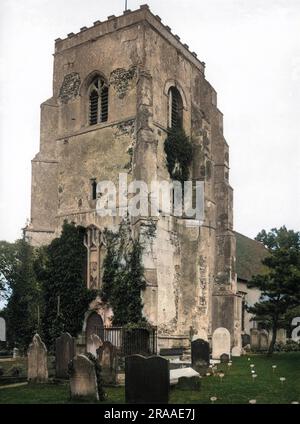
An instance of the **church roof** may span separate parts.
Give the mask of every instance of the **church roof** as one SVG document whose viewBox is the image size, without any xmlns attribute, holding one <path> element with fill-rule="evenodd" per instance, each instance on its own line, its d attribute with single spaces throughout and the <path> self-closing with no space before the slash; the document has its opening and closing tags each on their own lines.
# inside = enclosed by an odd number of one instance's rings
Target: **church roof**
<svg viewBox="0 0 300 424">
<path fill-rule="evenodd" d="M 259 274 L 263 274 L 267 272 L 267 267 L 263 265 L 261 261 L 268 255 L 268 250 L 264 247 L 262 243 L 245 236 L 239 233 L 235 232 L 236 240 L 236 267 L 238 280 L 249 281 L 252 276 Z"/>
</svg>

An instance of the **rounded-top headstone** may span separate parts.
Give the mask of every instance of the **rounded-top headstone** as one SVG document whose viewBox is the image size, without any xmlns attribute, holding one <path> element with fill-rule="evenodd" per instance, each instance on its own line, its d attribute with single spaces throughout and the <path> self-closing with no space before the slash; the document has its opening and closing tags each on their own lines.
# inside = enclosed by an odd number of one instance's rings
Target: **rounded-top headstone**
<svg viewBox="0 0 300 424">
<path fill-rule="evenodd" d="M 93 362 L 88 358 L 84 355 L 77 355 L 72 362 L 72 371 L 70 374 L 70 380 L 71 398 L 85 398 L 90 399 L 99 400 L 98 385 L 96 375 L 95 366 Z"/>
<path fill-rule="evenodd" d="M 56 378 L 68 379 L 68 370 L 69 364 L 76 354 L 76 342 L 74 338 L 68 333 L 64 333 L 56 339 Z"/>
<path fill-rule="evenodd" d="M 220 327 L 214 331 L 212 338 L 212 358 L 215 359 L 220 359 L 220 358 L 222 354 L 226 354 L 230 356 L 231 344 L 230 337 L 230 333 L 226 328 Z"/>
<path fill-rule="evenodd" d="M 93 354 L 96 358 L 97 356 L 97 351 L 103 344 L 103 343 L 101 339 L 98 335 L 94 334 L 91 334 L 88 339 L 87 344 L 87 352 Z"/>
</svg>

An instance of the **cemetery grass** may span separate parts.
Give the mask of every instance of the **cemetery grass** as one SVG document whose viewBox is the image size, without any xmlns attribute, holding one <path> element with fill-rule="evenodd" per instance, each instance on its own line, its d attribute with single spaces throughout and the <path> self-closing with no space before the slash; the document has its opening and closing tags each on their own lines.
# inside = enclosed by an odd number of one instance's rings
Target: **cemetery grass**
<svg viewBox="0 0 300 424">
<path fill-rule="evenodd" d="M 275 354 L 270 358 L 263 355 L 251 355 L 233 359 L 233 364 L 230 369 L 226 364 L 218 365 L 218 371 L 223 371 L 225 375 L 222 381 L 218 376 L 205 377 L 201 381 L 202 386 L 200 391 L 182 391 L 175 389 L 171 389 L 170 396 L 170 404 L 207 404 L 211 403 L 210 397 L 217 397 L 215 404 L 248 404 L 250 399 L 255 399 L 258 404 L 289 404 L 293 401 L 300 401 L 300 352 L 295 352 Z M 0 404 L 10 403 L 35 404 L 45 403 L 54 404 L 72 403 L 69 397 L 69 388 L 67 384 L 63 385 L 48 384 L 44 385 L 30 385 L 13 388 L 0 389 Z M 112 404 L 124 403 L 125 399 L 123 386 L 118 388 L 106 388 L 108 399 L 103 403 Z M 257 377 L 253 382 L 250 364 L 254 364 Z M 280 383 L 280 377 L 285 377 L 287 381 Z M 273 373 L 272 365 L 278 366 Z"/>
</svg>

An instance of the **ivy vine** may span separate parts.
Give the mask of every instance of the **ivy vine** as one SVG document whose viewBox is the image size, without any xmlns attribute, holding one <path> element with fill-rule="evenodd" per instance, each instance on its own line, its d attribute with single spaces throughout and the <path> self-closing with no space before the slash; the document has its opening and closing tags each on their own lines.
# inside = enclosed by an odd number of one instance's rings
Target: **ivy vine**
<svg viewBox="0 0 300 424">
<path fill-rule="evenodd" d="M 141 242 L 132 237 L 130 225 L 128 222 L 123 222 L 116 233 L 106 230 L 104 234 L 106 241 L 107 254 L 104 262 L 103 285 L 101 295 L 102 299 L 110 304 L 114 312 L 113 321 L 113 325 L 121 326 L 146 322 L 142 314 L 143 305 L 141 298 L 141 291 L 145 289 L 146 285 L 144 277 L 144 269 L 142 263 L 142 252 L 143 248 Z"/>
<path fill-rule="evenodd" d="M 173 129 L 169 129 L 169 133 L 164 145 L 164 149 L 166 154 L 167 166 L 169 174 L 172 180 L 183 182 L 189 180 L 190 167 L 193 157 L 193 146 L 189 138 L 185 133 L 183 129 L 178 127 Z"/>
</svg>

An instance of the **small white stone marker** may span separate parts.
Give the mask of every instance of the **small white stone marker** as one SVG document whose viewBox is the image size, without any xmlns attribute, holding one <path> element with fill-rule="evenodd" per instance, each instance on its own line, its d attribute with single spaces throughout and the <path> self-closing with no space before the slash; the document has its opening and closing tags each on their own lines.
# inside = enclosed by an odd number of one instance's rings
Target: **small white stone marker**
<svg viewBox="0 0 300 424">
<path fill-rule="evenodd" d="M 221 383 L 222 381 L 222 380 L 224 377 L 225 376 L 224 373 L 220 373 L 219 375 Z"/>
<path fill-rule="evenodd" d="M 297 401 L 292 401 L 291 404 L 299 404 L 299 402 Z"/>
<path fill-rule="evenodd" d="M 280 380 L 282 384 L 286 381 L 286 378 L 285 377 L 281 377 Z"/>
<path fill-rule="evenodd" d="M 254 399 L 250 400 L 249 399 L 249 404 L 255 404 L 258 402 Z"/>
<path fill-rule="evenodd" d="M 253 368 L 256 366 L 254 364 L 250 364 L 250 367 Z"/>
<path fill-rule="evenodd" d="M 211 397 L 210 399 L 213 404 L 217 399 L 217 397 Z"/>
<path fill-rule="evenodd" d="M 252 374 L 253 382 L 256 380 L 254 379 L 258 377 L 257 376 L 256 374 Z"/>
<path fill-rule="evenodd" d="M 274 370 L 278 367 L 275 365 L 272 366 L 273 373 L 276 371 Z"/>
</svg>

